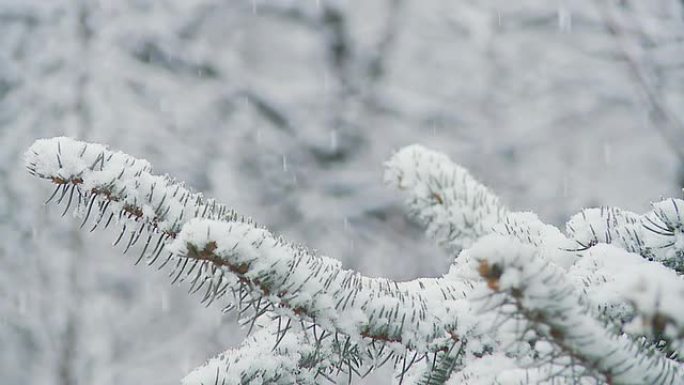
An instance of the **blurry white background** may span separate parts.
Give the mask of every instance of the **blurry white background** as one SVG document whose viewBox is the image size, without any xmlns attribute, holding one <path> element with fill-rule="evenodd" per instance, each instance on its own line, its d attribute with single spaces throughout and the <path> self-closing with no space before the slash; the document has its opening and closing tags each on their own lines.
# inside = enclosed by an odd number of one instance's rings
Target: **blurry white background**
<svg viewBox="0 0 684 385">
<path fill-rule="evenodd" d="M 50 189 L 27 176 L 21 154 L 35 138 L 65 135 L 101 143 L 151 161 L 159 173 L 168 173 L 294 240 L 311 246 L 368 275 L 406 279 L 444 274 L 451 258 L 432 245 L 402 212 L 401 195 L 382 186 L 382 162 L 399 147 L 416 142 L 447 153 L 490 187 L 513 209 L 535 211 L 547 222 L 559 225 L 581 208 L 612 204 L 641 213 L 662 196 L 679 196 L 684 145 L 684 8 L 681 0 L 558 0 L 554 1 L 402 0 L 0 0 L 0 371 L 3 383 L 74 385 L 170 384 L 211 356 L 239 343 L 244 335 L 231 314 L 223 315 L 217 305 L 205 310 L 183 285 L 171 286 L 167 277 L 109 248 L 114 235 L 78 231 L 78 220 L 59 218 L 60 210 L 42 205 Z M 387 371 L 379 373 L 371 383 L 389 384 Z"/>
</svg>

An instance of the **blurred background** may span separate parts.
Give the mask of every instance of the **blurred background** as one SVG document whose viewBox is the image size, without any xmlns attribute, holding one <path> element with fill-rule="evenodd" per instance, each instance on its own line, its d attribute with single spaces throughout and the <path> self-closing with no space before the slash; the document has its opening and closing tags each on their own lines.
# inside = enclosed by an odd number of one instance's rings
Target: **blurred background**
<svg viewBox="0 0 684 385">
<path fill-rule="evenodd" d="M 585 207 L 612 205 L 639 212 L 647 211 L 650 201 L 681 194 L 684 147 L 684 9 L 682 0 L 558 0 L 554 1 L 402 0 L 0 0 L 0 372 L 4 383 L 72 385 L 171 384 L 211 356 L 239 343 L 245 333 L 220 306 L 202 307 L 183 285 L 170 286 L 168 277 L 109 248 L 116 234 L 78 231 L 79 220 L 61 219 L 57 208 L 43 206 L 51 187 L 26 175 L 22 153 L 37 138 L 64 135 L 101 143 L 151 161 L 158 173 L 168 173 L 293 240 L 311 246 L 368 275 L 405 279 L 446 273 L 451 258 L 432 245 L 402 211 L 401 195 L 382 186 L 382 162 L 401 146 L 417 142 L 446 153 L 499 194 L 510 208 L 537 212 L 544 221 L 562 226 L 569 216 Z M 365 383 L 390 384 L 388 369 Z"/>
</svg>

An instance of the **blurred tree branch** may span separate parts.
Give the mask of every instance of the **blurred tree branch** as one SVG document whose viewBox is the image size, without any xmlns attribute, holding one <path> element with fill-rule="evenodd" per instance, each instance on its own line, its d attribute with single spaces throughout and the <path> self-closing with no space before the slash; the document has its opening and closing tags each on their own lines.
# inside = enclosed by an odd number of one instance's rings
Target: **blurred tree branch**
<svg viewBox="0 0 684 385">
<path fill-rule="evenodd" d="M 633 37 L 629 35 L 623 21 L 617 17 L 614 7 L 607 1 L 598 0 L 596 3 L 599 9 L 607 31 L 614 37 L 628 66 L 629 72 L 649 108 L 649 117 L 655 129 L 659 131 L 667 144 L 683 164 L 684 162 L 684 124 L 674 111 L 669 106 L 653 82 L 654 74 L 638 57 L 638 48 Z M 638 37 L 645 39 L 643 30 L 637 30 Z M 621 3 L 628 3 L 626 0 Z"/>
</svg>

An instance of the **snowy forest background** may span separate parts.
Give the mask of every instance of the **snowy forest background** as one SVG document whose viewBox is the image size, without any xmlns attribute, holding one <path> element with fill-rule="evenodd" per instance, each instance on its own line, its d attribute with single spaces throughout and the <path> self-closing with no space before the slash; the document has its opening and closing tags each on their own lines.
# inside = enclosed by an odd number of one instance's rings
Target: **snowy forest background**
<svg viewBox="0 0 684 385">
<path fill-rule="evenodd" d="M 106 234 L 77 232 L 78 221 L 61 221 L 41 205 L 50 187 L 38 188 L 24 171 L 22 153 L 36 138 L 66 135 L 111 146 L 151 162 L 157 171 L 171 174 L 287 236 L 342 260 L 344 265 L 368 275 L 401 279 L 444 274 L 449 261 L 404 214 L 398 194 L 382 186 L 382 162 L 401 146 L 417 142 L 446 153 L 498 193 L 510 208 L 536 211 L 545 222 L 559 225 L 582 208 L 608 204 L 641 213 L 662 196 L 681 196 L 684 139 L 684 10 L 682 0 L 467 1 L 163 0 L 90 1 L 86 0 L 0 0 L 0 371 L 6 383 L 75 385 L 80 384 L 174 384 L 193 367 L 244 338 L 232 314 L 222 315 L 217 306 L 206 310 L 182 285 L 170 286 L 168 278 L 110 250 Z M 381 371 L 366 383 L 389 384 L 388 371 Z"/>
</svg>

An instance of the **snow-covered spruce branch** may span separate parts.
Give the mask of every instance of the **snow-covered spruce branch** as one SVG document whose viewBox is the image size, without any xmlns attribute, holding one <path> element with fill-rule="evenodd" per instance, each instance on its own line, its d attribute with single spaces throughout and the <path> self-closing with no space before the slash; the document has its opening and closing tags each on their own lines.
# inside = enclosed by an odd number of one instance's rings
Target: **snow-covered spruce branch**
<svg viewBox="0 0 684 385">
<path fill-rule="evenodd" d="M 482 310 L 499 312 L 502 318 L 510 318 L 520 322 L 520 339 L 532 332 L 536 338 L 549 342 L 554 348 L 549 353 L 548 360 L 563 364 L 564 370 L 557 373 L 558 377 L 601 379 L 603 383 L 630 385 L 644 384 L 663 385 L 684 384 L 684 369 L 679 361 L 670 359 L 642 341 L 636 340 L 625 334 L 617 332 L 600 320 L 594 308 L 587 303 L 565 270 L 541 256 L 537 248 L 523 244 L 515 239 L 496 235 L 482 239 L 469 250 L 469 254 L 478 264 L 478 271 L 491 295 L 480 298 Z M 635 302 L 638 309 L 643 305 L 646 309 L 640 310 L 646 314 L 653 311 L 654 301 L 665 298 L 650 287 L 657 286 L 664 290 L 674 290 L 667 304 L 671 312 L 681 313 L 681 280 L 671 276 L 670 287 L 655 283 L 644 289 L 637 287 L 646 276 L 638 276 L 637 281 L 630 280 L 634 290 L 626 290 L 624 279 L 630 278 L 630 274 L 620 274 L 622 290 L 617 291 Z M 635 272 L 646 267 L 655 268 L 665 268 L 636 256 L 630 263 L 637 268 L 630 271 Z M 649 279 L 660 278 L 667 275 L 658 274 Z"/>
<path fill-rule="evenodd" d="M 505 207 L 496 195 L 470 175 L 467 170 L 451 161 L 446 155 L 428 149 L 420 145 L 410 145 L 398 151 L 385 163 L 385 183 L 407 193 L 406 204 L 410 214 L 426 227 L 426 234 L 451 253 L 457 256 L 460 251 L 469 247 L 481 237 L 493 233 L 514 236 L 522 242 L 542 247 L 548 247 L 555 252 L 558 248 L 569 250 L 565 253 L 554 253 L 560 264 L 567 266 L 573 262 L 575 254 L 569 251 L 575 244 L 562 234 L 556 227 L 545 224 L 532 212 L 512 212 Z"/>
<path fill-rule="evenodd" d="M 463 286 L 443 279 L 422 279 L 406 282 L 397 282 L 386 279 L 369 278 L 352 271 L 342 269 L 338 260 L 317 256 L 305 249 L 285 242 L 265 230 L 244 222 L 194 219 L 187 223 L 169 247 L 171 254 L 194 261 L 206 261 L 233 274 L 255 300 L 264 302 L 263 306 L 293 317 L 307 317 L 327 330 L 341 332 L 356 339 L 367 338 L 382 342 L 398 343 L 409 349 L 428 352 L 446 349 L 455 337 L 449 334 L 455 327 L 458 304 L 463 298 Z"/>
<path fill-rule="evenodd" d="M 571 267 L 568 275 L 577 287 L 581 288 L 587 302 L 594 310 L 598 311 L 602 319 L 610 321 L 622 331 L 636 337 L 644 337 L 660 350 L 681 362 L 684 360 L 684 310 L 681 305 L 684 300 L 684 279 L 673 270 L 658 262 L 645 259 L 640 255 L 609 244 L 599 244 L 586 250 L 582 258 Z"/>
<path fill-rule="evenodd" d="M 419 145 L 410 145 L 396 152 L 385 165 L 385 180 L 387 184 L 407 192 L 408 196 L 406 203 L 410 214 L 426 227 L 426 233 L 449 251 L 455 254 L 468 247 L 479 238 L 490 233 L 495 225 L 501 223 L 508 214 L 508 210 L 500 203 L 499 198 L 492 193 L 483 185 L 473 178 L 467 170 L 453 162 L 445 155 L 425 148 Z"/>
<path fill-rule="evenodd" d="M 316 328 L 315 324 L 306 325 L 277 317 L 258 327 L 258 330 L 245 340 L 238 349 L 231 349 L 211 359 L 204 365 L 194 370 L 183 379 L 183 385 L 195 385 L 219 383 L 223 385 L 260 384 L 287 385 L 298 384 L 302 385 L 317 384 L 322 377 L 334 383 L 333 378 L 343 371 L 350 376 L 354 374 L 362 377 L 370 372 L 372 366 L 361 373 L 364 360 L 372 353 L 360 351 L 358 344 L 353 344 L 349 338 L 344 338 Z"/>
<path fill-rule="evenodd" d="M 628 251 L 641 254 L 644 258 L 657 260 L 681 273 L 684 265 L 684 222 L 679 214 L 684 212 L 684 200 L 670 199 L 653 204 L 653 210 L 645 215 L 639 215 L 615 208 L 587 209 L 574 216 L 566 225 L 568 238 L 556 228 L 545 224 L 533 213 L 508 211 L 490 191 L 472 178 L 467 171 L 449 160 L 446 156 L 414 144 L 400 150 L 387 162 L 386 181 L 409 193 L 408 205 L 412 214 L 427 227 L 427 234 L 452 251 L 465 247 L 481 237 L 493 233 L 513 237 L 523 243 L 536 246 L 542 255 L 561 267 L 572 270 L 572 278 L 587 298 L 602 315 L 603 320 L 619 324 L 628 322 L 636 315 L 627 297 L 607 299 L 600 290 L 606 290 L 606 283 L 616 281 L 615 272 L 624 267 L 619 261 L 607 267 L 608 258 L 603 255 L 603 249 L 593 249 L 599 243 L 612 243 Z M 678 340 L 672 340 L 665 350 L 678 351 Z M 651 332 L 646 334 L 663 343 L 662 333 Z M 670 338 L 679 333 L 671 330 Z M 658 317 L 660 321 L 671 318 Z M 604 265 L 597 269 L 599 262 Z"/>
<path fill-rule="evenodd" d="M 293 331 L 286 333 L 280 338 L 279 331 L 266 327 L 257 331 L 246 339 L 239 349 L 231 349 L 208 361 L 205 365 L 194 370 L 183 379 L 183 385 L 210 384 L 220 383 L 226 385 L 248 384 L 253 382 L 266 384 L 283 385 L 295 384 L 308 385 L 316 384 L 316 378 L 319 370 L 325 370 L 320 361 L 310 361 L 307 357 L 315 354 L 313 346 L 302 338 L 300 333 Z M 311 362 L 310 367 L 306 362 Z"/>
<path fill-rule="evenodd" d="M 140 241 L 144 244 L 137 259 L 152 264 L 160 260 L 163 267 L 171 262 L 174 281 L 185 280 L 190 282 L 192 292 L 205 288 L 203 300 L 209 302 L 228 293 L 236 300 L 227 307 L 237 307 L 252 320 L 271 311 L 295 319 L 305 319 L 332 333 L 342 333 L 354 343 L 391 344 L 426 354 L 448 350 L 459 338 L 451 332 L 455 327 L 456 307 L 463 299 L 467 285 L 442 279 L 422 279 L 401 283 L 383 279 L 368 278 L 342 268 L 337 260 L 316 256 L 304 248 L 286 242 L 222 205 L 191 192 L 181 184 L 165 176 L 151 175 L 149 163 L 98 145 L 78 142 L 65 137 L 38 141 L 27 151 L 26 162 L 31 173 L 57 185 L 51 198 L 66 204 L 64 214 L 73 206 L 83 217 L 83 226 L 94 216 L 92 230 L 100 225 L 107 227 L 114 221 L 121 223 L 121 230 L 115 243 L 123 242 L 127 251 Z"/>
<path fill-rule="evenodd" d="M 57 185 L 50 199 L 65 205 L 64 215 L 73 207 L 88 228 L 107 227 L 114 223 L 122 228 L 114 244 L 124 244 L 124 251 L 139 249 L 137 261 L 171 267 L 173 281 L 188 281 L 192 292 L 203 290 L 202 301 L 227 300 L 226 309 L 236 308 L 244 324 L 257 331 L 238 349 L 228 351 L 190 374 L 183 384 L 315 384 L 321 379 L 333 379 L 339 373 L 360 375 L 387 361 L 394 362 L 397 382 L 412 385 L 626 384 L 681 385 L 684 377 L 682 362 L 684 339 L 684 290 L 682 280 L 682 201 L 673 199 L 655 204 L 653 211 L 642 216 L 614 209 L 586 210 L 569 221 L 567 236 L 530 213 L 510 212 L 493 194 L 445 156 L 415 145 L 398 151 L 387 164 L 385 180 L 407 192 L 410 211 L 427 229 L 427 233 L 452 252 L 461 251 L 445 277 L 402 282 L 366 277 L 341 267 L 340 262 L 287 242 L 230 209 L 190 190 L 169 177 L 153 175 L 148 162 L 100 146 L 62 138 L 39 140 L 26 153 L 28 171 Z"/>
<path fill-rule="evenodd" d="M 659 349 L 663 350 L 680 362 L 684 362 L 684 288 L 684 280 L 673 271 L 657 263 L 637 263 L 625 267 L 622 273 L 613 278 L 613 285 L 617 287 L 616 291 L 624 293 L 623 297 L 633 306 L 635 316 L 625 328 L 631 334 L 642 335 L 656 342 Z"/>
<path fill-rule="evenodd" d="M 587 209 L 574 216 L 566 225 L 567 232 L 574 241 L 578 250 L 583 251 L 598 243 L 615 244 L 624 249 L 639 254 L 648 259 L 656 260 L 674 269 L 680 274 L 684 274 L 684 199 L 667 199 L 652 204 L 652 210 L 642 215 L 614 208 Z"/>
</svg>

